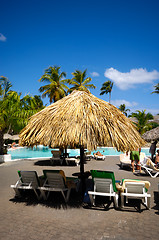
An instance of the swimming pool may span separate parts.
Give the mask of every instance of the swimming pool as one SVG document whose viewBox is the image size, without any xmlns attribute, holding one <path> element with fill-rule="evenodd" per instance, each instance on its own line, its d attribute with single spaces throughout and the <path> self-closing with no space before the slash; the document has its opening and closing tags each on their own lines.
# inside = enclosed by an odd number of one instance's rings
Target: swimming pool
<svg viewBox="0 0 159 240">
<path fill-rule="evenodd" d="M 8 154 L 11 154 L 11 158 L 12 160 L 19 159 L 36 158 L 49 158 L 52 156 L 51 151 L 53 149 L 46 147 L 39 145 L 41 146 L 39 146 L 32 148 L 34 149 L 25 147 L 23 148 L 9 149 L 8 152 Z M 110 147 L 99 147 L 98 146 L 97 151 L 99 151 L 104 155 L 113 156 L 117 156 L 121 154 L 123 152 L 119 152 L 115 149 Z M 80 155 L 80 150 L 78 149 L 67 149 L 67 151 L 69 154 L 69 156 L 75 156 Z M 150 157 L 149 148 L 142 148 L 141 152 L 145 152 L 146 155 Z M 96 151 L 92 151 L 91 154 L 94 154 L 92 153 Z"/>
</svg>

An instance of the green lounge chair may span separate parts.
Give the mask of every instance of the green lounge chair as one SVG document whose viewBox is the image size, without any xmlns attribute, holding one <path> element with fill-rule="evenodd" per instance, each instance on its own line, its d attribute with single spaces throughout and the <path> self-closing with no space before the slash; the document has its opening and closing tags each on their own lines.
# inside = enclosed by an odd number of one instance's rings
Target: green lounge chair
<svg viewBox="0 0 159 240">
<path fill-rule="evenodd" d="M 118 207 L 118 196 L 119 198 L 118 192 L 116 188 L 115 181 L 114 173 L 112 172 L 107 171 L 91 170 L 91 172 L 92 178 L 94 182 L 94 191 L 88 191 L 88 192 L 90 199 L 92 205 L 95 205 L 95 196 L 98 196 L 109 197 L 111 201 L 112 196 L 113 197 L 115 209 L 116 208 Z"/>
<path fill-rule="evenodd" d="M 40 194 L 38 194 L 38 190 L 40 190 L 40 182 L 36 171 L 18 171 L 19 179 L 16 183 L 15 185 L 11 185 L 11 188 L 13 188 L 16 194 L 16 197 L 21 197 L 21 194 L 19 190 L 33 190 L 38 200 L 41 199 L 42 195 Z"/>
<path fill-rule="evenodd" d="M 62 195 L 66 203 L 67 202 L 69 201 L 69 197 L 70 195 L 71 189 L 76 188 L 76 184 L 78 180 L 75 178 L 69 178 L 67 179 L 63 170 L 43 170 L 45 181 L 42 187 L 40 188 L 42 196 L 43 196 L 44 200 L 47 200 L 49 196 L 50 192 L 61 192 Z"/>
</svg>

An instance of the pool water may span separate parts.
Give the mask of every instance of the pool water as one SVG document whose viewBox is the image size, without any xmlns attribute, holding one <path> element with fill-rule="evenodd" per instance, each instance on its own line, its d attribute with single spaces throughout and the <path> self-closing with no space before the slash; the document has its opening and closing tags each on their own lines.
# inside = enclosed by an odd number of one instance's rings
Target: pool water
<svg viewBox="0 0 159 240">
<path fill-rule="evenodd" d="M 11 159 L 13 160 L 18 159 L 35 158 L 47 158 L 52 157 L 52 153 L 51 152 L 53 149 L 46 147 L 39 145 L 41 146 L 39 146 L 32 148 L 34 149 L 25 147 L 23 148 L 9 149 L 8 152 L 8 154 L 11 154 Z M 99 149 L 98 147 L 96 151 L 100 151 L 103 155 L 113 156 L 117 156 L 121 154 L 123 152 L 118 152 L 116 149 L 112 148 L 104 147 L 100 147 Z M 67 151 L 69 154 L 69 156 L 75 156 L 80 155 L 80 150 L 78 149 L 67 149 Z M 141 152 L 146 152 L 144 153 L 148 156 L 150 156 L 149 152 L 149 148 L 142 148 Z M 95 151 L 91 152 L 92 156 Z"/>
<path fill-rule="evenodd" d="M 11 154 L 11 159 L 13 160 L 18 159 L 35 158 L 47 158 L 52 157 L 52 155 L 51 151 L 56 149 L 53 149 L 45 147 L 40 147 L 28 148 L 25 147 L 23 148 L 9 149 L 8 152 L 8 154 Z M 67 151 L 69 154 L 69 156 L 74 156 L 79 155 L 80 152 L 79 149 L 68 149 Z"/>
</svg>

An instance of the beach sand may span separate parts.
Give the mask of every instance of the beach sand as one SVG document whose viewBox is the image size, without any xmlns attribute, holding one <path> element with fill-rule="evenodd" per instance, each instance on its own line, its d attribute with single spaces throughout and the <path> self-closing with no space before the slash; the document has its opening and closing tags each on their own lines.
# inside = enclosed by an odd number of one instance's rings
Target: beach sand
<svg viewBox="0 0 159 240">
<path fill-rule="evenodd" d="M 63 169 L 66 175 L 71 177 L 74 172 L 79 172 L 80 168 L 79 166 L 49 166 L 49 161 L 31 160 L 26 160 L 4 163 L 0 165 L 0 239 L 10 240 L 14 239 L 18 240 L 27 239 L 33 240 L 52 239 L 67 239 L 71 240 L 80 239 L 103 239 L 130 239 L 158 239 L 159 230 L 158 227 L 159 209 L 154 201 L 157 195 L 159 178 L 153 179 L 146 175 L 140 176 L 135 176 L 131 171 L 125 170 L 121 170 L 119 166 L 119 156 L 112 157 L 108 156 L 105 161 L 94 160 L 88 161 L 85 165 L 85 172 L 93 169 L 114 171 L 116 180 L 121 180 L 124 178 L 138 179 L 150 181 L 151 185 L 149 191 L 151 194 L 151 210 L 144 210 L 140 213 L 133 207 L 120 211 L 115 210 L 112 204 L 108 210 L 101 208 L 89 208 L 85 205 L 79 204 L 72 200 L 75 194 L 71 194 L 70 199 L 70 203 L 66 204 L 64 202 L 60 204 L 51 204 L 35 201 L 15 201 L 14 196 L 14 191 L 9 186 L 17 181 L 18 177 L 17 170 L 36 170 L 39 176 L 42 175 L 42 169 Z"/>
</svg>

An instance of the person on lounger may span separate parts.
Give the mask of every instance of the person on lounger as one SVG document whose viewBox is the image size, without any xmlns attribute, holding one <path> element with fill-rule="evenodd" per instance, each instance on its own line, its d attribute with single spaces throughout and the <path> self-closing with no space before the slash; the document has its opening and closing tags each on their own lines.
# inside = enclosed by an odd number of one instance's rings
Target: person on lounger
<svg viewBox="0 0 159 240">
<path fill-rule="evenodd" d="M 94 156 L 105 156 L 101 154 L 102 153 L 98 151 L 95 153 L 94 152 Z"/>
<path fill-rule="evenodd" d="M 102 152 L 97 151 L 99 152 L 97 152 L 93 154 L 95 159 L 98 160 L 105 160 L 105 158 L 106 156 L 102 154 L 100 153 Z"/>
<path fill-rule="evenodd" d="M 157 171 L 159 171 L 158 167 L 157 169 L 157 164 L 153 163 L 153 161 L 149 158 L 145 156 L 142 160 L 140 160 L 141 165 L 145 165 L 143 166 L 149 167 L 154 170 Z"/>
<path fill-rule="evenodd" d="M 157 166 L 158 168 L 159 166 L 159 150 L 157 150 L 156 154 L 155 163 Z"/>
</svg>

